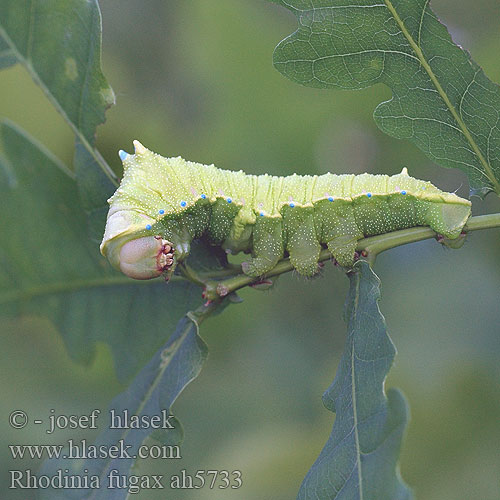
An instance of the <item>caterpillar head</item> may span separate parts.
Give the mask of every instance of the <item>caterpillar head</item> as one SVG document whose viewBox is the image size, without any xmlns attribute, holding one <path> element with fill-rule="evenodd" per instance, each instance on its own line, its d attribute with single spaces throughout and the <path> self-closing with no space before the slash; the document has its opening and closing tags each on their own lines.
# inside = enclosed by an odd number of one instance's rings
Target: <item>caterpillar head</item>
<svg viewBox="0 0 500 500">
<path fill-rule="evenodd" d="M 173 244 L 159 235 L 151 235 L 144 227 L 144 216 L 132 210 L 120 210 L 120 207 L 113 207 L 109 213 L 104 236 L 100 248 L 101 252 L 110 262 L 114 268 L 135 279 L 152 279 L 164 274 L 168 280 L 173 273 L 177 262 L 175 249 Z"/>
<path fill-rule="evenodd" d="M 178 260 L 183 257 L 182 248 L 174 249 L 174 244 L 163 237 L 160 227 L 153 228 L 158 221 L 150 212 L 151 196 L 147 174 L 154 164 L 155 155 L 138 142 L 134 141 L 135 152 L 132 156 L 121 150 L 119 154 L 124 166 L 124 175 L 119 187 L 108 201 L 110 208 L 108 212 L 105 231 L 100 247 L 101 252 L 109 261 L 113 267 L 131 278 L 144 280 L 158 277 L 163 274 L 168 280 L 173 273 Z M 160 210 L 160 215 L 165 211 Z"/>
<path fill-rule="evenodd" d="M 174 249 L 171 243 L 159 236 L 145 236 L 127 242 L 120 248 L 119 263 L 120 270 L 126 275 L 135 279 L 148 279 L 155 278 L 163 274 L 168 278 L 172 274 L 174 266 Z"/>
</svg>

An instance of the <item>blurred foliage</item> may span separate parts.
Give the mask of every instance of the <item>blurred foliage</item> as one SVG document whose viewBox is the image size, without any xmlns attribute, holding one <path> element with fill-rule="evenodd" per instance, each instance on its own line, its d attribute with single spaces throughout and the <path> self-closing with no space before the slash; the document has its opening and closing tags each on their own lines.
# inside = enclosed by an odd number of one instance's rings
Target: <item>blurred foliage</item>
<svg viewBox="0 0 500 500">
<path fill-rule="evenodd" d="M 98 129 L 97 147 L 119 175 L 118 149 L 130 150 L 133 138 L 160 153 L 258 174 L 346 172 L 397 173 L 405 164 L 412 175 L 431 180 L 441 188 L 467 196 L 467 178 L 456 170 L 438 169 L 410 143 L 385 136 L 372 121 L 372 109 L 391 94 L 381 86 L 352 93 L 303 88 L 285 79 L 271 66 L 274 45 L 295 28 L 296 20 L 290 13 L 263 0 L 232 0 L 204 1 L 154 0 L 113 2 L 102 0 L 103 28 L 103 69 L 117 96 L 117 105 L 107 112 L 107 123 Z M 328 438 L 333 417 L 322 405 L 321 395 L 333 379 L 345 340 L 342 308 L 349 284 L 342 273 L 328 265 L 322 277 L 308 281 L 294 275 L 282 276 L 271 292 L 243 291 L 244 304 L 235 305 L 202 325 L 201 332 L 211 352 L 200 376 L 173 406 L 186 431 L 181 461 L 140 463 L 148 473 L 173 473 L 181 469 L 241 469 L 244 487 L 225 493 L 225 498 L 285 500 L 295 497 L 302 479 Z M 403 449 L 401 472 L 420 500 L 496 500 L 500 497 L 498 444 L 500 437 L 498 421 L 500 394 L 499 279 L 500 233 L 496 230 L 471 234 L 462 250 L 446 251 L 432 240 L 400 248 L 380 256 L 375 269 L 382 282 L 381 308 L 398 353 L 386 386 L 399 386 L 410 401 L 412 416 Z M 110 399 L 120 391 L 108 349 L 102 345 L 90 369 L 71 362 L 52 324 L 28 315 L 17 321 L 2 322 L 1 406 L 1 460 L 6 469 L 38 468 L 38 462 L 8 460 L 6 443 L 44 443 L 95 437 L 91 431 L 63 431 L 49 437 L 36 425 L 17 432 L 7 426 L 7 415 L 18 407 L 44 419 L 51 407 L 62 413 L 84 414 L 95 408 L 106 408 Z M 19 123 L 69 165 L 73 159 L 74 135 L 22 68 L 16 66 L 0 73 L 0 113 Z M 433 9 L 449 27 L 455 40 L 466 47 L 492 80 L 500 81 L 498 22 L 500 8 L 496 0 L 477 0 L 473 9 L 451 0 L 434 0 Z M 176 492 L 176 499 L 219 500 L 221 492 L 206 490 Z M 2 499 L 33 499 L 33 493 L 6 490 L 7 473 L 2 475 Z M 499 200 L 474 201 L 474 214 L 499 211 Z"/>
</svg>

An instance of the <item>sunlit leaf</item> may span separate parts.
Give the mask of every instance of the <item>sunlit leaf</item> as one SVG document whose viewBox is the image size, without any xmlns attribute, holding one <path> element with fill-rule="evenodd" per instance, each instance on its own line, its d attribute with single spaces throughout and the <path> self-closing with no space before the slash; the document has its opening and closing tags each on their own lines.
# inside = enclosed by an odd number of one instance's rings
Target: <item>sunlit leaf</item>
<svg viewBox="0 0 500 500">
<path fill-rule="evenodd" d="M 273 0 L 291 10 L 300 21 L 297 31 L 282 41 L 275 49 L 274 62 L 277 69 L 290 79 L 304 85 L 321 88 L 360 89 L 379 83 L 385 83 L 393 92 L 392 100 L 379 104 L 374 114 L 378 126 L 385 132 L 397 138 L 410 140 L 435 162 L 444 167 L 456 167 L 466 171 L 475 194 L 483 195 L 492 190 L 500 195 L 500 127 L 498 120 L 500 109 L 500 87 L 489 80 L 468 53 L 453 43 L 445 26 L 441 24 L 430 8 L 428 0 L 404 0 L 396 1 L 353 0 L 349 2 L 338 0 Z"/>
<path fill-rule="evenodd" d="M 94 149 L 94 140 L 97 126 L 105 121 L 105 110 L 115 102 L 114 93 L 101 72 L 101 17 L 97 0 L 46 0 L 42 2 L 27 0 L 1 0 L 0 5 L 0 36 L 10 49 L 10 53 L 24 66 L 52 103 L 67 121 L 75 133 L 78 141 L 85 146 L 88 152 L 110 180 L 116 182 L 115 176 L 107 164 Z"/>
</svg>

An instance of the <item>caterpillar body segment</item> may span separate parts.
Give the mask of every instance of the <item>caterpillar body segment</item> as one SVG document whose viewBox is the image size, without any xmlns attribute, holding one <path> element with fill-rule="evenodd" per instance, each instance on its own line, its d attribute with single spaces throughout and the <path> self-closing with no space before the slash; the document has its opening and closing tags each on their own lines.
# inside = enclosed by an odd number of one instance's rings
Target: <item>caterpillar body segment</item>
<svg viewBox="0 0 500 500">
<path fill-rule="evenodd" d="M 124 167 L 124 175 L 120 186 L 111 198 L 105 233 L 100 249 L 113 266 L 132 278 L 147 279 L 164 274 L 171 276 L 177 263 L 186 258 L 192 241 L 205 235 L 213 245 L 218 245 L 230 253 L 247 252 L 252 257 L 241 266 L 246 274 L 255 277 L 268 273 L 287 253 L 294 268 L 302 275 L 311 276 L 317 273 L 319 252 L 326 246 L 341 266 L 352 267 L 357 241 L 364 237 L 416 226 L 427 226 L 449 239 L 457 239 L 472 211 L 470 201 L 440 190 L 428 182 L 410 177 L 406 169 L 394 176 L 365 174 L 351 175 L 289 176 L 281 177 L 266 175 L 256 176 L 186 161 L 181 158 L 165 158 L 148 150 L 135 140 L 135 155 L 120 152 Z"/>
</svg>

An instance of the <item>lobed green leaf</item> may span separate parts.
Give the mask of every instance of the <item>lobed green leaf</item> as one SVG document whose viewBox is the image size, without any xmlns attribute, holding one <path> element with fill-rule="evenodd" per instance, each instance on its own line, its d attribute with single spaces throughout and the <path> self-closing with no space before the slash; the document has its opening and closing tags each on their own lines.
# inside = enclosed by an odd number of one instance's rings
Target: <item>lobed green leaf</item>
<svg viewBox="0 0 500 500">
<path fill-rule="evenodd" d="M 328 409 L 337 414 L 330 437 L 303 482 L 297 498 L 301 500 L 408 500 L 412 498 L 411 493 L 399 476 L 397 464 L 403 434 L 408 420 L 408 410 L 403 395 L 398 390 L 391 390 L 384 394 L 384 381 L 392 364 L 395 353 L 394 345 L 387 334 L 384 319 L 378 307 L 380 295 L 380 281 L 365 261 L 358 261 L 350 275 L 350 288 L 345 305 L 345 317 L 348 324 L 348 335 L 345 348 L 333 383 L 324 394 L 323 401 Z"/>
<path fill-rule="evenodd" d="M 271 0 L 288 8 L 297 16 L 299 23 L 297 31 L 280 42 L 274 53 L 274 66 L 291 80 L 308 86 L 320 88 L 361 89 L 380 83 L 387 85 L 393 92 L 392 100 L 379 104 L 374 113 L 375 121 L 382 130 L 393 137 L 411 140 L 430 158 L 441 166 L 459 168 L 467 172 L 473 192 L 481 196 L 493 190 L 500 195 L 500 87 L 488 79 L 482 70 L 463 49 L 454 44 L 445 26 L 441 24 L 429 6 L 429 0 L 304 0 Z"/>
<path fill-rule="evenodd" d="M 81 206 L 73 174 L 39 144 L 13 125 L 5 122 L 0 125 L 0 139 L 3 152 L 0 158 L 0 195 L 3 223 L 0 235 L 0 314 L 14 315 L 25 314 L 46 316 L 51 319 L 61 332 L 71 357 L 81 361 L 90 361 L 96 341 L 103 341 L 111 346 L 118 375 L 123 378 L 136 373 L 165 340 L 166 336 L 185 313 L 201 304 L 200 289 L 188 282 L 172 280 L 168 285 L 162 280 L 139 281 L 130 279 L 113 270 L 99 253 L 97 245 L 84 236 L 87 232 L 86 218 Z"/>
<path fill-rule="evenodd" d="M 42 2 L 29 0 L 3 0 L 0 4 L 0 50 L 7 45 L 9 48 L 8 57 L 14 56 L 27 70 L 72 128 L 78 141 L 83 145 L 110 182 L 116 184 L 116 177 L 105 161 L 94 149 L 94 141 L 97 126 L 105 121 L 105 110 L 115 102 L 114 93 L 101 71 L 101 16 L 97 0 L 47 0 Z M 91 163 L 88 168 L 96 168 Z"/>
<path fill-rule="evenodd" d="M 109 207 L 107 201 L 114 193 L 116 186 L 112 181 L 99 166 L 99 157 L 104 161 L 97 150 L 91 154 L 88 150 L 77 138 L 75 142 L 75 148 L 73 160 L 79 196 L 83 207 L 87 215 L 88 223 L 88 234 L 92 241 L 98 245 L 101 243 Z"/>
<path fill-rule="evenodd" d="M 166 344 L 159 349 L 150 361 L 135 378 L 126 391 L 118 395 L 109 406 L 107 418 L 113 409 L 115 415 L 123 416 L 126 410 L 130 421 L 134 415 L 140 420 L 162 415 L 162 410 L 169 414 L 171 406 L 187 384 L 197 377 L 208 354 L 207 346 L 198 334 L 198 324 L 188 315 L 180 320 L 174 332 Z M 117 458 L 88 459 L 80 462 L 77 466 L 56 460 L 48 460 L 43 464 L 42 473 L 53 474 L 58 468 L 71 467 L 72 473 L 76 474 L 100 477 L 100 488 L 92 490 L 84 489 L 54 497 L 58 492 L 50 489 L 43 492 L 42 498 L 52 499 L 83 498 L 90 500 L 119 500 L 130 498 L 127 489 L 108 489 L 109 482 L 108 474 L 115 469 L 120 476 L 128 476 L 135 462 L 134 456 L 138 453 L 139 447 L 148 439 L 160 440 L 163 445 L 178 445 L 182 441 L 183 431 L 179 421 L 172 418 L 167 423 L 175 428 L 161 429 L 161 435 L 150 428 L 139 428 L 115 429 L 107 427 L 99 435 L 94 444 L 99 449 L 122 445 L 130 455 Z"/>
</svg>

